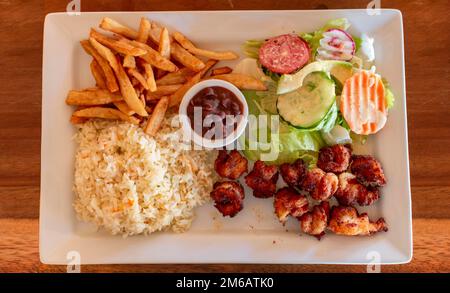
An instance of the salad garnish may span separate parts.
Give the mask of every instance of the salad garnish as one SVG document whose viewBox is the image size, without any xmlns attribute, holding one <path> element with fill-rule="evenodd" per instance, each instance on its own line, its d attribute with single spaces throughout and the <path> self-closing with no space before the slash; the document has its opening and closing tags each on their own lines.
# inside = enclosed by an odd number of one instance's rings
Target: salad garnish
<svg viewBox="0 0 450 293">
<path fill-rule="evenodd" d="M 256 141 L 251 142 L 247 136 L 240 139 L 244 147 L 244 153 L 249 159 L 257 160 L 272 147 L 280 153 L 276 159 L 266 161 L 271 164 L 291 163 L 300 158 L 304 159 L 312 168 L 317 161 L 317 154 L 322 147 L 329 145 L 359 143 L 365 143 L 368 135 L 377 133 L 385 126 L 389 110 L 393 107 L 395 98 L 388 81 L 376 72 L 375 63 L 374 39 L 365 33 L 358 36 L 349 31 L 350 23 L 346 18 L 338 18 L 327 22 L 322 28 L 310 33 L 288 34 L 271 37 L 264 40 L 249 40 L 244 43 L 243 50 L 247 57 L 238 64 L 234 72 L 250 75 L 266 83 L 268 90 L 263 92 L 259 91 L 243 91 L 249 106 L 249 113 L 256 116 L 261 115 L 279 116 L 279 130 L 275 134 L 269 125 L 246 130 L 251 132 Z M 264 137 L 260 134 L 261 130 L 265 133 Z M 251 144 L 257 148 L 248 148 Z"/>
</svg>

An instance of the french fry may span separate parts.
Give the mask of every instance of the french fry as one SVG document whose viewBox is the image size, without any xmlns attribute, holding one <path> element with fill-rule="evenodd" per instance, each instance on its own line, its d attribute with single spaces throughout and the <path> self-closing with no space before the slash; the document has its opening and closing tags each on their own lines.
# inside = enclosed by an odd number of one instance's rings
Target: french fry
<svg viewBox="0 0 450 293">
<path fill-rule="evenodd" d="M 207 79 L 219 79 L 227 81 L 231 83 L 240 89 L 245 90 L 258 90 L 262 91 L 267 90 L 267 88 L 264 83 L 257 79 L 251 76 L 242 74 L 232 73 L 228 73 L 230 74 L 225 74 L 212 76 Z"/>
<path fill-rule="evenodd" d="M 118 66 L 119 65 L 116 57 L 112 51 L 107 47 L 103 45 L 95 39 L 91 37 L 89 40 L 90 43 L 94 48 L 103 58 L 107 60 L 109 64 L 115 73 L 117 74 Z"/>
<path fill-rule="evenodd" d="M 83 117 L 79 117 L 72 115 L 71 114 L 70 121 L 73 124 L 80 124 L 84 123 L 88 120 L 90 119 Z"/>
<path fill-rule="evenodd" d="M 170 51 L 171 53 L 170 46 L 170 40 L 168 31 L 166 27 L 164 27 L 161 31 L 160 39 L 159 44 L 158 50 L 161 55 L 162 56 L 166 58 L 170 58 Z"/>
<path fill-rule="evenodd" d="M 226 67 L 222 67 L 213 69 L 211 74 L 212 76 L 226 74 L 231 73 L 233 71 L 230 67 L 224 66 Z"/>
<path fill-rule="evenodd" d="M 120 102 L 115 102 L 113 103 L 116 107 L 119 110 L 123 113 L 129 116 L 130 116 L 136 113 L 127 105 L 125 101 L 118 101 Z"/>
<path fill-rule="evenodd" d="M 185 83 L 191 75 L 196 74 L 188 68 L 182 68 L 180 70 L 166 74 L 166 75 L 156 81 L 156 85 L 158 86 L 163 85 L 169 85 L 176 84 Z"/>
<path fill-rule="evenodd" d="M 196 72 L 200 71 L 201 70 L 205 67 L 205 65 L 201 60 L 194 56 L 182 47 L 177 43 L 173 42 L 170 47 L 171 51 L 171 55 L 173 59 L 174 59 L 186 67 Z"/>
<path fill-rule="evenodd" d="M 107 88 L 106 85 L 105 77 L 102 69 L 98 63 L 95 58 L 91 61 L 90 66 L 91 72 L 96 82 L 96 85 L 98 88 L 105 89 Z"/>
<path fill-rule="evenodd" d="M 168 59 L 163 57 L 155 50 L 149 46 L 145 44 L 137 42 L 138 41 L 130 41 L 125 39 L 121 39 L 121 41 L 126 42 L 130 42 L 131 44 L 141 48 L 147 51 L 147 54 L 138 57 L 144 60 L 153 66 L 166 71 L 172 72 L 178 70 L 177 66 Z"/>
<path fill-rule="evenodd" d="M 147 94 L 146 98 L 148 101 L 152 100 L 156 100 L 161 98 L 163 96 L 167 96 L 172 94 L 176 92 L 182 85 L 183 84 L 177 84 L 173 85 L 166 85 L 158 86 L 157 90 L 153 92 L 148 91 Z"/>
<path fill-rule="evenodd" d="M 112 103 L 120 101 L 124 101 L 121 95 L 109 92 L 108 90 L 102 89 L 87 89 L 79 91 L 74 90 L 70 90 L 65 101 L 67 105 L 83 105 L 87 106 L 94 105 L 100 105 Z"/>
<path fill-rule="evenodd" d="M 91 28 L 90 35 L 91 38 L 93 38 L 103 45 L 119 53 L 126 55 L 136 56 L 140 56 L 144 55 L 148 52 L 147 51 L 141 48 L 134 46 L 129 43 L 123 42 L 106 36 L 96 31 L 95 29 Z"/>
<path fill-rule="evenodd" d="M 140 23 L 138 34 L 136 41 L 146 44 L 148 39 L 149 33 L 151 26 L 151 24 L 147 18 L 142 17 Z"/>
<path fill-rule="evenodd" d="M 136 64 L 135 57 L 131 55 L 125 55 L 124 59 L 123 60 L 123 67 L 128 68 L 136 68 Z"/>
<path fill-rule="evenodd" d="M 166 27 L 165 27 L 161 29 L 161 30 L 158 48 L 158 52 L 164 57 L 168 59 L 170 59 L 170 42 L 171 44 L 169 32 Z M 157 76 L 159 77 L 164 75 L 164 71 L 158 69 L 156 73 Z"/>
<path fill-rule="evenodd" d="M 116 109 L 111 108 L 99 107 L 89 107 L 91 108 L 87 108 L 80 110 L 78 110 L 73 113 L 73 116 L 77 117 L 90 118 L 97 118 L 117 120 L 121 120 L 136 124 L 138 123 L 136 118 L 131 116 L 128 116 Z"/>
<path fill-rule="evenodd" d="M 153 136 L 157 133 L 158 129 L 159 129 L 169 105 L 169 99 L 166 95 L 159 100 L 154 109 L 148 121 L 144 131 L 148 134 L 148 135 Z"/>
<path fill-rule="evenodd" d="M 128 71 L 129 74 L 138 80 L 140 84 L 144 87 L 144 89 L 148 90 L 149 88 L 146 78 L 136 69 L 134 68 L 129 68 Z"/>
<path fill-rule="evenodd" d="M 173 33 L 173 38 L 185 49 L 191 53 L 197 55 L 205 57 L 216 60 L 231 60 L 236 59 L 240 56 L 231 51 L 217 52 L 208 50 L 200 49 L 194 46 L 194 44 L 182 34 L 178 32 Z"/>
<path fill-rule="evenodd" d="M 143 105 L 142 104 L 132 85 L 130 80 L 125 72 L 123 67 L 121 63 L 117 61 L 117 59 L 110 49 L 104 46 L 91 37 L 89 40 L 92 45 L 103 58 L 105 58 L 113 69 L 115 73 L 120 86 L 120 90 L 124 99 L 131 109 L 141 116 L 148 116 Z"/>
<path fill-rule="evenodd" d="M 151 27 L 149 33 L 149 37 L 154 44 L 159 45 L 160 40 L 161 32 L 163 29 L 164 28 L 155 22 L 151 22 Z M 172 42 L 173 40 L 172 36 L 169 35 L 169 41 Z"/>
<path fill-rule="evenodd" d="M 90 43 L 88 40 L 85 40 L 80 42 L 84 50 L 96 60 L 102 69 L 105 76 L 107 89 L 108 88 L 110 92 L 117 92 L 119 89 L 119 87 L 114 74 L 113 70 L 110 66 L 108 61 L 100 55 Z"/>
<path fill-rule="evenodd" d="M 132 39 L 136 39 L 138 36 L 138 32 L 130 28 L 125 26 L 110 18 L 106 17 L 104 18 L 103 18 L 99 26 L 103 29 L 126 37 Z"/>
<path fill-rule="evenodd" d="M 146 101 L 145 96 L 144 94 L 140 94 L 140 99 L 145 109 L 146 105 Z"/>
<path fill-rule="evenodd" d="M 170 96 L 170 107 L 173 107 L 179 105 L 185 93 L 194 85 L 200 81 L 202 77 L 206 74 L 208 70 L 214 66 L 217 62 L 217 60 L 213 60 L 211 59 L 205 63 L 205 67 L 200 71 L 193 76 L 174 93 Z"/>
<path fill-rule="evenodd" d="M 151 92 L 155 92 L 157 89 L 157 87 L 152 66 L 148 63 L 143 62 L 142 65 L 144 69 L 148 86 L 148 90 Z"/>
</svg>

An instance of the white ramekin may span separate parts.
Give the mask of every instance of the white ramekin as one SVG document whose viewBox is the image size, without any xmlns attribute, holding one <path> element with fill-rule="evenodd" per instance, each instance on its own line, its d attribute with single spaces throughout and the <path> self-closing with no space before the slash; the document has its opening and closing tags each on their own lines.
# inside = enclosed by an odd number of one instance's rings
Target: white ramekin
<svg viewBox="0 0 450 293">
<path fill-rule="evenodd" d="M 179 107 L 179 115 L 185 137 L 190 137 L 196 145 L 210 149 L 223 147 L 232 143 L 238 139 L 244 132 L 248 119 L 248 106 L 244 96 L 238 88 L 232 84 L 226 81 L 215 79 L 208 79 L 198 83 L 189 89 L 184 96 Z M 189 117 L 187 115 L 187 107 L 190 100 L 200 91 L 205 88 L 215 86 L 222 87 L 229 90 L 239 99 L 243 106 L 243 111 L 242 115 L 243 117 L 234 131 L 224 138 L 211 140 L 211 139 L 204 138 L 192 129 Z"/>
</svg>

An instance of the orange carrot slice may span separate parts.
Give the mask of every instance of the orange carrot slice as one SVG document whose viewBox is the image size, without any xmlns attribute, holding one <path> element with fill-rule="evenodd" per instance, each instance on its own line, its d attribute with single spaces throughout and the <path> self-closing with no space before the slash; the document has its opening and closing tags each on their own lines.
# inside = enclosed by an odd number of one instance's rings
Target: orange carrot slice
<svg viewBox="0 0 450 293">
<path fill-rule="evenodd" d="M 365 135 L 376 133 L 384 127 L 387 119 L 387 107 L 385 99 L 385 89 L 380 77 L 372 72 L 366 71 L 362 71 L 355 74 L 345 82 L 342 92 L 340 103 L 340 110 L 344 118 L 353 132 Z"/>
</svg>

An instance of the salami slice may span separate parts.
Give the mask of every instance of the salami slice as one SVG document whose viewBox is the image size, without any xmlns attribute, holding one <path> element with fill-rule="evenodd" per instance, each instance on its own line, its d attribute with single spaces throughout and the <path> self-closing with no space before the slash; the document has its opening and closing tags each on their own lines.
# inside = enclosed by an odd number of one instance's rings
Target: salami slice
<svg viewBox="0 0 450 293">
<path fill-rule="evenodd" d="M 283 74 L 291 73 L 300 68 L 307 63 L 310 57 L 310 52 L 309 47 L 305 41 L 297 35 L 289 34 L 285 34 L 267 40 L 261 47 L 259 53 L 259 60 L 261 65 L 273 72 Z"/>
</svg>

